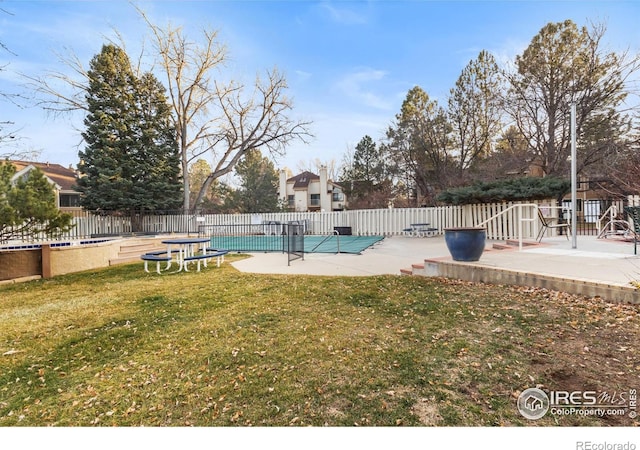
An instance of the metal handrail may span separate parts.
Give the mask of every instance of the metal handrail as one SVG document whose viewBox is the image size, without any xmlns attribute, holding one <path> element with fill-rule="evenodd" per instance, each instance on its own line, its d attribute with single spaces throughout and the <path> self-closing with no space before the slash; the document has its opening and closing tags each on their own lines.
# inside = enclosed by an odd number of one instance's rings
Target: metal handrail
<svg viewBox="0 0 640 450">
<path fill-rule="evenodd" d="M 613 226 L 612 222 L 618 214 L 616 205 L 611 205 L 598 219 L 596 222 L 596 229 L 598 238 L 600 238 L 602 234 L 606 232 L 607 226 L 611 224 Z M 603 228 L 602 222 L 607 219 L 607 216 L 609 221 Z M 614 231 L 612 227 L 611 231 Z"/>
<path fill-rule="evenodd" d="M 478 224 L 477 227 L 481 227 L 501 216 L 513 209 L 518 208 L 518 229 L 519 251 L 521 251 L 523 247 L 523 241 L 522 222 L 527 221 L 535 223 L 535 235 L 538 231 L 537 220 L 537 214 L 534 213 L 539 209 L 539 205 L 531 203 L 532 204 L 521 204 L 513 205 L 498 213 L 486 220 Z M 522 212 L 522 207 L 530 207 L 534 208 L 534 212 L 531 217 L 524 218 Z"/>
<path fill-rule="evenodd" d="M 620 219 L 616 219 L 619 215 L 619 211 L 617 206 L 613 204 L 600 216 L 596 222 L 597 237 L 600 238 L 612 235 L 619 234 L 620 231 L 624 234 L 629 232 L 631 228 L 631 224 L 626 220 Z M 603 226 L 602 223 L 605 219 L 609 221 Z M 617 229 L 618 226 L 623 229 Z"/>
</svg>

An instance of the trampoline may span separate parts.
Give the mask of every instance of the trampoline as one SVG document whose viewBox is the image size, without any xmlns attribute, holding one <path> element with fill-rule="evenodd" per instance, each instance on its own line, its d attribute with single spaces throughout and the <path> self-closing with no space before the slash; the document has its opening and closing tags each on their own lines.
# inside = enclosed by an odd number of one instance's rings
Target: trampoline
<svg viewBox="0 0 640 450">
<path fill-rule="evenodd" d="M 382 240 L 385 236 L 321 235 L 304 235 L 304 253 L 343 253 L 358 254 Z M 286 243 L 281 236 L 267 235 L 248 235 L 244 236 L 214 236 L 210 238 L 212 248 L 218 248 L 236 252 L 281 252 L 286 251 L 285 247 Z"/>
</svg>

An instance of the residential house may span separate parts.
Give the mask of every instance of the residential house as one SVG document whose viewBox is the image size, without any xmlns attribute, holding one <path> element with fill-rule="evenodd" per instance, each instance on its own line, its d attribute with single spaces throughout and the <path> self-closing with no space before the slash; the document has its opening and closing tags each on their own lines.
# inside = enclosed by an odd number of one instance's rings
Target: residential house
<svg viewBox="0 0 640 450">
<path fill-rule="evenodd" d="M 346 209 L 347 203 L 347 199 L 342 187 L 338 184 L 328 179 L 327 171 L 326 167 L 322 166 L 319 175 L 306 171 L 288 179 L 285 171 L 281 169 L 280 174 L 278 198 L 292 211 L 340 211 Z"/>
<path fill-rule="evenodd" d="M 16 168 L 16 172 L 13 178 L 13 181 L 25 176 L 31 171 L 35 169 L 40 169 L 54 188 L 56 195 L 56 205 L 61 211 L 73 213 L 82 210 L 80 203 L 80 193 L 75 190 L 75 186 L 77 178 L 77 172 L 70 167 L 66 168 L 61 165 L 57 164 L 24 161 L 8 160 Z"/>
</svg>

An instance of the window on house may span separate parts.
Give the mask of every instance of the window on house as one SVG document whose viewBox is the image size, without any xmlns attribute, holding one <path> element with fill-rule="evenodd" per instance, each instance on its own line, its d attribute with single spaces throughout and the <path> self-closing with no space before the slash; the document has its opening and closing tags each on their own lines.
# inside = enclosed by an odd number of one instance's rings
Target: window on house
<svg viewBox="0 0 640 450">
<path fill-rule="evenodd" d="M 60 203 L 60 207 L 80 207 L 80 195 L 78 194 L 60 194 L 60 198 L 59 199 Z"/>
<path fill-rule="evenodd" d="M 310 205 L 313 206 L 320 206 L 320 194 L 310 194 Z"/>
<path fill-rule="evenodd" d="M 288 206 L 295 206 L 295 196 L 293 195 L 288 195 L 287 198 L 287 202 Z"/>
<path fill-rule="evenodd" d="M 332 197 L 332 201 L 335 202 L 342 202 L 344 197 L 342 192 L 335 192 L 334 190 Z"/>
</svg>

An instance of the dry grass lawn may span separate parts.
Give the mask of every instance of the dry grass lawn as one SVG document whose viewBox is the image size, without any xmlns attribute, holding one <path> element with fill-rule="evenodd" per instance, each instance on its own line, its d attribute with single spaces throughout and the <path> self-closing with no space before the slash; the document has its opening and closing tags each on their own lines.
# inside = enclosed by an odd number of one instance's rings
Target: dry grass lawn
<svg viewBox="0 0 640 450">
<path fill-rule="evenodd" d="M 221 268 L 209 267 L 200 273 L 146 274 L 139 263 L 27 283 L 0 286 L 0 426 L 325 426 L 512 426 L 638 425 L 629 415 L 614 417 L 547 416 L 534 422 L 523 418 L 516 408 L 517 396 L 526 388 L 539 386 L 546 390 L 589 390 L 626 395 L 640 385 L 640 320 L 637 307 L 619 305 L 547 291 L 398 276 L 354 277 L 322 277 L 242 274 L 226 263 Z"/>
</svg>

